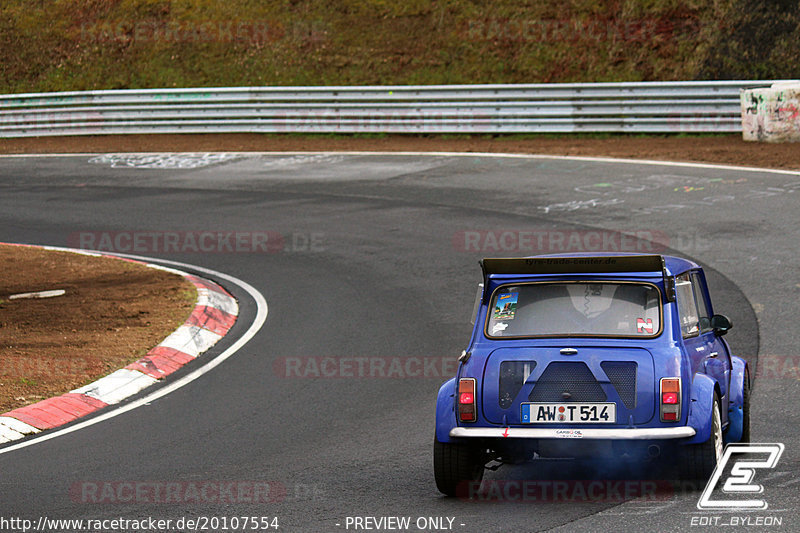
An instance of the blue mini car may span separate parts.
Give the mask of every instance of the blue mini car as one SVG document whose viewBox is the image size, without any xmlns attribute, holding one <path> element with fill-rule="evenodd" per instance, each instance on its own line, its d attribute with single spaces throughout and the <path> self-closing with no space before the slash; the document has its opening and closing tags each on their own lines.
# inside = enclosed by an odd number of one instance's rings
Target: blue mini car
<svg viewBox="0 0 800 533">
<path fill-rule="evenodd" d="M 723 335 L 733 326 L 727 317 L 714 313 L 703 269 L 694 262 L 673 256 L 612 254 L 604 255 L 556 255 L 527 258 L 491 258 L 482 260 L 483 278 L 473 313 L 474 329 L 467 349 L 462 353 L 456 376 L 442 385 L 437 398 L 434 468 L 438 490 L 452 496 L 462 484 L 480 482 L 487 463 L 518 463 L 536 458 L 596 456 L 655 458 L 668 449 L 670 459 L 677 455 L 681 479 L 704 480 L 711 475 L 726 442 L 749 442 L 749 371 L 746 361 L 731 354 Z"/>
</svg>

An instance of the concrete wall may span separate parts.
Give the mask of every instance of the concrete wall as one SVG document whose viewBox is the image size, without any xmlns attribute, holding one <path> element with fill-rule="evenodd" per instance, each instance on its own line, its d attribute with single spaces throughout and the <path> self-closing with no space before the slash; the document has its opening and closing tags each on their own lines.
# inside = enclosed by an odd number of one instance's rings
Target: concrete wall
<svg viewBox="0 0 800 533">
<path fill-rule="evenodd" d="M 741 102 L 743 135 L 744 141 L 787 142 L 800 142 L 800 81 L 788 83 L 777 83 L 768 88 L 748 89 L 741 91 Z"/>
</svg>

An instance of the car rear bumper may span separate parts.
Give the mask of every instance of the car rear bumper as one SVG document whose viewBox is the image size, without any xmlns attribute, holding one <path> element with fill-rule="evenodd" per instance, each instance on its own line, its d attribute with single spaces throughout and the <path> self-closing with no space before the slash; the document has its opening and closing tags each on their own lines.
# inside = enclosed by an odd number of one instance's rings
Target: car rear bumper
<svg viewBox="0 0 800 533">
<path fill-rule="evenodd" d="M 545 439 L 573 438 L 618 440 L 655 440 L 688 438 L 695 435 L 695 429 L 689 426 L 665 428 L 573 428 L 569 429 L 541 428 L 491 428 L 469 427 L 454 427 L 449 434 L 452 438 L 512 438 Z"/>
</svg>

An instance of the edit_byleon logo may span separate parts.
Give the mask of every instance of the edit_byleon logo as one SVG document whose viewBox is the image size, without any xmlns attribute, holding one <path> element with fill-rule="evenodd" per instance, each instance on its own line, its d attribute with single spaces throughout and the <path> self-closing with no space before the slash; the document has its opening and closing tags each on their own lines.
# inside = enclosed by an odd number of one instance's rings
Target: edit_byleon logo
<svg viewBox="0 0 800 533">
<path fill-rule="evenodd" d="M 759 470 L 775 468 L 784 450 L 784 443 L 753 443 L 751 444 L 731 444 L 727 445 L 697 504 L 697 508 L 701 510 L 764 510 L 768 508 L 768 504 L 765 499 L 756 497 L 764 492 L 764 487 L 754 481 Z M 727 496 L 726 498 L 713 498 L 714 491 L 721 484 L 721 493 Z M 727 464 L 731 461 L 731 467 L 725 476 Z"/>
</svg>

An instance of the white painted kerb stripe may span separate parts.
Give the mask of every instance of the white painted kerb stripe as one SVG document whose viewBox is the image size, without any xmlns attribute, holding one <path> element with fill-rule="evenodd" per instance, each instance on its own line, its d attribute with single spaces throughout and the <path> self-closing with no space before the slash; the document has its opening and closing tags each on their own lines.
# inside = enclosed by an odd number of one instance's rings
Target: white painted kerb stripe
<svg viewBox="0 0 800 533">
<path fill-rule="evenodd" d="M 160 347 L 171 348 L 187 354 L 196 358 L 211 347 L 223 337 L 221 335 L 199 327 L 182 325 L 159 344 Z"/>
<path fill-rule="evenodd" d="M 92 397 L 110 405 L 118 403 L 126 398 L 135 394 L 157 382 L 158 380 L 141 372 L 123 368 L 112 373 L 90 384 L 70 392 L 84 395 Z"/>
<path fill-rule="evenodd" d="M 205 306 L 217 309 L 233 316 L 238 316 L 238 306 L 236 300 L 233 298 L 216 291 L 212 291 L 206 288 L 198 287 L 197 290 L 198 296 L 196 306 Z"/>
<path fill-rule="evenodd" d="M 38 428 L 10 417 L 0 417 L 0 443 L 19 439 L 27 435 L 40 432 Z"/>
</svg>

